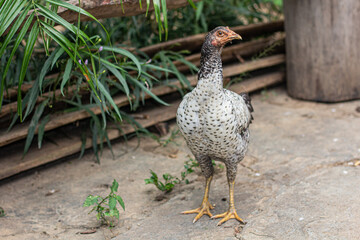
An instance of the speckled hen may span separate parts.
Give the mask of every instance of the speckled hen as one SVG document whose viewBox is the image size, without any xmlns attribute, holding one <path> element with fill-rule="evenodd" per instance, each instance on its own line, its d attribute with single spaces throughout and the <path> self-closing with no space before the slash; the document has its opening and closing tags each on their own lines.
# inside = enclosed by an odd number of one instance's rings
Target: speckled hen
<svg viewBox="0 0 360 240">
<path fill-rule="evenodd" d="M 201 50 L 201 63 L 198 75 L 198 81 L 197 85 L 190 93 L 186 94 L 177 111 L 177 123 L 190 149 L 199 163 L 203 174 L 206 179 L 205 191 L 202 203 L 200 207 L 196 209 L 183 212 L 184 214 L 193 213 L 198 213 L 193 222 L 196 222 L 199 218 L 205 214 L 213 218 L 222 218 L 218 224 L 219 225 L 232 218 L 244 222 L 236 213 L 234 201 L 234 187 L 237 168 L 237 164 L 244 158 L 249 141 L 249 125 L 252 119 L 251 113 L 253 110 L 249 96 L 245 93 L 238 94 L 223 88 L 223 80 L 221 54 L 223 48 L 225 44 L 235 39 L 242 39 L 239 35 L 232 31 L 227 27 L 218 27 L 207 34 Z M 214 171 L 212 160 L 220 161 L 225 164 L 227 172 L 227 178 L 229 186 L 229 207 L 227 212 L 213 216 L 210 211 L 213 207 L 209 202 L 208 198 L 210 185 Z"/>
</svg>

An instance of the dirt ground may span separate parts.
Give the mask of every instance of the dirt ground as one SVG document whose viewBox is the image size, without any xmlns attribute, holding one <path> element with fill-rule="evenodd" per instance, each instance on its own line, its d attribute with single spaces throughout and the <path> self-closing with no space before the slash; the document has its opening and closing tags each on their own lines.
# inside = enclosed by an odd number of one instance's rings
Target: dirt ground
<svg viewBox="0 0 360 240">
<path fill-rule="evenodd" d="M 115 160 L 108 149 L 104 150 L 100 165 L 94 163 L 94 156 L 89 152 L 81 160 L 76 156 L 67 160 L 52 164 L 5 181 L 0 182 L 0 206 L 6 211 L 6 216 L 0 218 L 0 239 L 18 240 L 31 239 L 165 239 L 232 239 L 252 240 L 281 239 L 360 239 L 360 186 L 360 101 L 356 101 L 334 104 L 322 104 L 291 99 L 282 88 L 275 88 L 252 96 L 255 120 L 251 126 L 251 143 L 246 157 L 239 167 L 235 188 L 235 204 L 239 215 L 248 222 L 243 226 L 234 220 L 231 220 L 219 227 L 215 226 L 219 220 L 210 220 L 206 215 L 193 225 L 194 215 L 181 215 L 180 212 L 198 207 L 202 199 L 205 181 L 198 170 L 188 176 L 191 183 L 178 185 L 170 194 L 163 195 L 152 185 L 144 185 L 144 179 L 150 177 L 149 168 L 158 173 L 170 173 L 177 176 L 184 170 L 184 161 L 189 159 L 189 152 L 181 136 L 175 139 L 176 145 L 171 143 L 166 147 L 159 147 L 158 143 L 148 138 L 142 139 L 139 149 L 132 151 L 137 144 L 137 139 L 132 139 L 127 147 L 123 141 L 113 145 Z M 111 229 L 99 225 L 94 213 L 88 214 L 89 208 L 81 207 L 88 194 L 106 195 L 114 178 L 120 183 L 119 191 L 126 204 L 126 212 L 120 210 L 120 219 L 115 227 Z M 210 193 L 210 203 L 217 205 L 212 212 L 216 214 L 224 212 L 228 205 L 228 189 L 224 170 L 217 169 Z M 95 232 L 91 234 L 81 234 L 86 232 Z"/>
</svg>

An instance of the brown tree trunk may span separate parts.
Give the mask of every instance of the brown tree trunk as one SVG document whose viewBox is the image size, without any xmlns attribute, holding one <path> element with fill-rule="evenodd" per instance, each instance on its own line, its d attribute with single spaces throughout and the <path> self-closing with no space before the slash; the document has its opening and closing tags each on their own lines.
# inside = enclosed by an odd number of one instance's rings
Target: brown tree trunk
<svg viewBox="0 0 360 240">
<path fill-rule="evenodd" d="M 286 43 L 287 69 L 287 80 L 288 94 L 294 97 L 302 99 L 326 102 L 335 102 L 360 98 L 360 0 L 284 0 Z"/>
</svg>

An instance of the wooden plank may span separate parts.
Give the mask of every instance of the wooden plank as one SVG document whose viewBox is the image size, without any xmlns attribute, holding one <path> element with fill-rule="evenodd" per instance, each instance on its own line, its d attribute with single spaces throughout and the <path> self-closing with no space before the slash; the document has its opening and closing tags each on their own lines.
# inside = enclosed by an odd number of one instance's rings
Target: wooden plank
<svg viewBox="0 0 360 240">
<path fill-rule="evenodd" d="M 0 168 L 0 179 L 3 179 L 38 166 L 51 162 L 78 152 L 81 150 L 82 141 L 79 135 L 75 133 L 71 130 L 67 137 L 59 138 L 59 134 L 54 134 L 54 136 L 50 137 L 54 143 L 48 141 L 44 141 L 42 149 L 37 149 L 37 146 L 32 146 L 26 156 L 22 160 L 22 151 L 8 151 L 5 149 L 0 149 L 0 153 L 2 157 L 1 162 L 2 168 Z M 230 89 L 237 92 L 249 92 L 258 90 L 265 87 L 283 82 L 285 73 L 281 72 L 276 72 L 249 79 L 240 83 L 234 84 Z M 136 120 L 144 127 L 148 127 L 160 122 L 166 121 L 175 118 L 176 114 L 176 110 L 181 100 L 176 100 L 169 106 L 161 106 L 141 112 L 144 115 L 150 116 L 148 118 Z M 121 133 L 115 129 L 108 129 L 108 135 L 111 140 L 119 137 L 124 134 L 128 134 L 134 132 L 134 130 L 130 124 L 123 124 L 122 126 L 123 133 Z M 90 148 L 92 145 L 91 140 L 89 137 L 86 141 L 86 148 Z"/>
<path fill-rule="evenodd" d="M 99 19 L 116 17 L 133 16 L 147 13 L 146 12 L 146 1 L 142 0 L 142 8 L 140 8 L 139 1 L 140 0 L 82 0 L 80 6 L 91 14 L 96 18 Z M 59 15 L 66 20 L 71 23 L 77 22 L 78 17 L 78 13 L 62 8 L 60 8 L 58 12 Z M 166 0 L 167 9 L 174 9 L 182 7 L 188 4 L 188 0 Z M 81 15 L 81 21 L 88 21 L 93 20 L 87 16 Z M 67 2 L 78 6 L 79 0 L 71 0 Z M 153 12 L 154 8 L 151 0 L 149 10 Z M 195 2 L 199 0 L 193 0 Z M 122 6 L 121 1 L 123 4 Z"/>
<path fill-rule="evenodd" d="M 285 55 L 281 54 L 276 55 L 252 61 L 241 64 L 234 64 L 223 68 L 223 73 L 224 77 L 229 77 L 237 75 L 246 72 L 268 67 L 273 66 L 284 63 L 285 59 Z M 48 123 L 45 126 L 45 132 L 71 123 L 80 120 L 90 117 L 90 114 L 85 110 L 80 110 L 78 111 L 52 116 Z M 26 138 L 28 130 L 29 124 L 22 124 L 14 127 L 10 132 L 6 132 L 6 130 L 0 130 L 0 147 L 4 146 L 19 140 Z M 177 91 L 175 87 L 161 86 L 153 89 L 152 91 L 154 94 L 159 96 Z M 128 104 L 128 100 L 126 96 L 120 96 L 115 98 L 114 99 L 115 103 L 120 107 Z M 188 79 L 192 86 L 196 85 L 197 80 L 197 76 L 189 76 Z M 89 108 L 96 114 L 100 114 L 102 110 L 98 107 Z M 181 87 L 180 82 L 174 82 L 173 86 Z M 150 98 L 150 94 L 145 96 L 146 99 Z M 38 131 L 38 127 L 35 131 L 36 135 Z"/>
<path fill-rule="evenodd" d="M 183 38 L 171 40 L 169 41 L 153 45 L 142 48 L 140 50 L 146 53 L 150 56 L 154 55 L 156 53 L 161 50 L 174 50 L 172 51 L 188 50 L 192 52 L 197 49 L 201 48 L 203 41 L 206 35 L 206 33 L 199 34 Z M 282 21 L 277 21 L 266 23 L 252 24 L 230 28 L 242 36 L 244 40 L 248 40 L 252 37 L 258 35 L 266 34 L 284 30 L 284 21 L 280 20 Z"/>
<path fill-rule="evenodd" d="M 81 4 L 80 7 L 88 12 L 96 18 L 100 19 L 116 17 L 135 16 L 136 15 L 145 14 L 147 9 L 146 0 L 141 0 L 142 8 L 140 8 L 139 0 L 81 0 Z M 63 18 L 70 23 L 74 23 L 78 21 L 78 13 L 59 6 L 58 15 Z M 167 9 L 174 9 L 182 7 L 188 5 L 188 0 L 166 0 Z M 82 14 L 79 21 L 93 21 L 93 19 Z M 79 6 L 79 0 L 70 0 L 66 2 L 74 5 Z M 155 8 L 150 0 L 149 12 L 152 12 Z M 9 32 L 10 27 L 4 32 L 3 36 Z M 196 2 L 200 0 L 192 0 Z"/>
</svg>

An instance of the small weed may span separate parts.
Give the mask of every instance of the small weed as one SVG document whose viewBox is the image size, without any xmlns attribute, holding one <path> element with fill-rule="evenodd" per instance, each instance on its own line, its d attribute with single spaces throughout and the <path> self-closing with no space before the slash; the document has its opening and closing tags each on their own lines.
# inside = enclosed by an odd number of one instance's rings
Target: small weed
<svg viewBox="0 0 360 240">
<path fill-rule="evenodd" d="M 151 176 L 149 179 L 145 179 L 145 184 L 153 184 L 160 190 L 166 193 L 170 193 L 175 186 L 175 185 L 184 182 L 188 185 L 190 183 L 188 179 L 186 177 L 190 174 L 196 170 L 193 169 L 199 167 L 199 163 L 195 160 L 191 158 L 188 159 L 190 160 L 185 161 L 184 165 L 185 171 L 181 171 L 181 180 L 177 177 L 175 177 L 168 173 L 164 174 L 163 173 L 163 178 L 165 181 L 164 183 L 159 180 L 158 176 L 154 171 L 150 170 Z M 216 164 L 214 160 L 212 160 L 212 163 L 215 168 L 224 169 L 224 166 L 221 164 Z"/>
<path fill-rule="evenodd" d="M 193 172 L 194 172 L 194 167 L 199 167 L 199 163 L 195 160 L 191 158 L 189 160 L 185 161 L 184 168 L 185 168 L 185 172 L 181 172 L 181 178 L 183 182 L 184 180 L 186 184 L 189 184 L 189 180 L 187 179 L 186 178 L 187 175 Z"/>
<path fill-rule="evenodd" d="M 156 139 L 159 144 L 163 147 L 166 147 L 169 143 L 173 143 L 176 144 L 174 140 L 176 138 L 179 136 L 179 129 L 176 129 L 171 131 L 171 135 L 167 138 L 165 139 L 158 138 Z"/>
<path fill-rule="evenodd" d="M 112 220 L 114 217 L 118 219 L 119 219 L 119 211 L 116 206 L 118 202 L 125 212 L 125 205 L 123 200 L 120 195 L 116 194 L 119 185 L 117 181 L 114 178 L 114 180 L 111 187 L 110 188 L 111 191 L 108 196 L 105 197 L 89 195 L 86 199 L 83 205 L 84 207 L 88 207 L 94 205 L 95 205 L 89 213 L 89 214 L 94 211 L 98 212 L 97 213 L 96 216 L 99 221 L 100 219 L 102 223 L 111 227 L 115 226 Z"/>
<path fill-rule="evenodd" d="M 165 181 L 164 183 L 159 180 L 157 174 L 151 170 L 150 169 L 151 175 L 152 176 L 148 179 L 145 179 L 145 184 L 153 184 L 160 190 L 166 193 L 171 192 L 175 185 L 181 182 L 180 179 L 177 178 L 168 173 L 164 174 L 163 173 L 163 178 Z"/>
<path fill-rule="evenodd" d="M 0 208 L 0 217 L 5 217 L 6 215 L 4 210 L 1 206 Z"/>
</svg>

